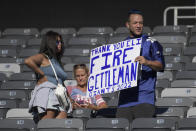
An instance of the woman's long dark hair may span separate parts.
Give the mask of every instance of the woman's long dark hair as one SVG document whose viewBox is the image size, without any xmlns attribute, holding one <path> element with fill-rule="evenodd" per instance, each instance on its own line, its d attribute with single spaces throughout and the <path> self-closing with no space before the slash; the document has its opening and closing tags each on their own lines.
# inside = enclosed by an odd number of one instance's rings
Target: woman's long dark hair
<svg viewBox="0 0 196 131">
<path fill-rule="evenodd" d="M 49 58 L 52 59 L 50 58 L 54 58 L 61 64 L 62 64 L 61 61 L 61 57 L 63 56 L 64 50 L 64 43 L 61 35 L 56 32 L 52 31 L 48 31 L 42 38 L 41 45 L 40 44 L 40 49 L 39 53 L 43 53 L 47 55 L 48 55 Z M 61 43 L 61 50 L 62 51 L 58 52 L 56 42 L 58 37 L 60 37 Z"/>
</svg>

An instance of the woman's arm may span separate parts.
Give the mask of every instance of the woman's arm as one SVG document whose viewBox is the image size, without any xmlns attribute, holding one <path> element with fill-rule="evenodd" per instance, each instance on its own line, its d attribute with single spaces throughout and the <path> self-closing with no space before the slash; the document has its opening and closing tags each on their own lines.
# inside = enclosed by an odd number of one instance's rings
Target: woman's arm
<svg viewBox="0 0 196 131">
<path fill-rule="evenodd" d="M 83 108 L 88 108 L 93 110 L 97 110 L 101 109 L 106 108 L 108 107 L 106 103 L 105 102 L 101 104 L 97 106 L 97 105 L 92 104 L 88 103 L 89 104 L 85 104 L 79 105 Z"/>
<path fill-rule="evenodd" d="M 108 107 L 106 103 L 104 102 L 99 105 L 98 106 L 93 104 L 89 104 L 88 103 L 87 108 L 89 108 L 93 110 L 97 110 L 101 109 L 106 108 Z"/>
<path fill-rule="evenodd" d="M 33 56 L 31 56 L 25 59 L 24 63 L 36 73 L 40 75 L 40 80 L 39 78 L 38 84 L 43 83 L 41 82 L 47 81 L 47 79 L 44 75 L 44 72 L 40 69 L 40 65 L 42 65 L 45 57 L 41 54 L 37 54 Z"/>
</svg>

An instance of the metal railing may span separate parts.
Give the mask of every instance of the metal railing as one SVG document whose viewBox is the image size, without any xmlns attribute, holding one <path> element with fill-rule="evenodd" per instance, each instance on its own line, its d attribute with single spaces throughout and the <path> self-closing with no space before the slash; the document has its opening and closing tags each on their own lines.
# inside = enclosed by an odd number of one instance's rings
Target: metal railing
<svg viewBox="0 0 196 131">
<path fill-rule="evenodd" d="M 178 24 L 178 19 L 196 19 L 196 15 L 192 15 L 188 16 L 184 15 L 185 16 L 179 16 L 178 13 L 179 10 L 195 10 L 196 13 L 196 6 L 181 6 L 177 7 L 169 7 L 164 10 L 164 14 L 163 23 L 165 27 L 167 24 L 167 12 L 170 10 L 174 10 L 174 25 L 177 26 Z"/>
</svg>

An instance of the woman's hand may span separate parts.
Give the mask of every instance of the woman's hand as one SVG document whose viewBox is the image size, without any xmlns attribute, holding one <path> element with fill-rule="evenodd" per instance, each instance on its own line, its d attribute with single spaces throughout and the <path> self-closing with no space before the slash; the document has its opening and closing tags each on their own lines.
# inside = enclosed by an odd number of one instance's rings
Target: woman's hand
<svg viewBox="0 0 196 131">
<path fill-rule="evenodd" d="M 46 81 L 48 81 L 46 76 L 44 76 L 40 78 L 37 83 L 38 85 Z"/>
<path fill-rule="evenodd" d="M 83 108 L 89 108 L 87 109 L 97 110 L 96 107 L 98 107 L 93 104 L 87 103 L 79 105 Z"/>
<path fill-rule="evenodd" d="M 82 108 L 82 106 L 76 102 L 74 102 L 72 103 L 73 109 Z"/>
</svg>

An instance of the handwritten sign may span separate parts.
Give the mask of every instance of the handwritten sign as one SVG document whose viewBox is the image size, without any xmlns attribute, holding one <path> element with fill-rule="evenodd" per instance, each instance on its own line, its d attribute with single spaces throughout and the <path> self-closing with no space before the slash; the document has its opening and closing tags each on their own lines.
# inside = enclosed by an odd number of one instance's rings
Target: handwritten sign
<svg viewBox="0 0 196 131">
<path fill-rule="evenodd" d="M 90 75 L 88 81 L 87 97 L 92 97 L 99 94 L 110 93 L 124 89 L 131 88 L 137 86 L 138 62 L 134 61 L 136 57 L 140 55 L 141 42 L 141 38 L 137 38 L 119 42 L 118 43 L 105 45 L 95 48 L 91 50 L 90 61 Z"/>
</svg>

